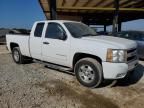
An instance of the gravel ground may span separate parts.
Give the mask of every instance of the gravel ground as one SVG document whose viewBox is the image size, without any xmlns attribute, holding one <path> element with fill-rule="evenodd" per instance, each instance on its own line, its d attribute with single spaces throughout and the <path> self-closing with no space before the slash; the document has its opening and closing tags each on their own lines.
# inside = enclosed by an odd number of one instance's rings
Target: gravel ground
<svg viewBox="0 0 144 108">
<path fill-rule="evenodd" d="M 139 65 L 136 70 L 132 77 L 121 80 L 116 83 L 112 88 L 108 82 L 104 83 L 101 87 L 93 89 L 88 88 L 84 87 L 78 83 L 74 76 L 66 73 L 55 70 L 50 69 L 41 64 L 35 63 L 20 65 L 15 64 L 12 59 L 10 54 L 5 50 L 5 46 L 0 45 L 0 108 L 143 108 L 144 104 L 144 79 L 143 75 L 144 71 L 144 62 L 142 61 L 139 62 Z"/>
</svg>

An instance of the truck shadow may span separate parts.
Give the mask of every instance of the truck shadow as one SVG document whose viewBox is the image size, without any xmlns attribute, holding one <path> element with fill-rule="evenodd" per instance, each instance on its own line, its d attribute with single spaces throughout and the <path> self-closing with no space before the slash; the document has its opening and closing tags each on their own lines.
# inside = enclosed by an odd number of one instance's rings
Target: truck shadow
<svg viewBox="0 0 144 108">
<path fill-rule="evenodd" d="M 144 66 L 140 64 L 136 67 L 135 71 L 129 73 L 129 75 L 122 79 L 116 81 L 108 80 L 104 80 L 104 82 L 97 88 L 110 87 L 125 86 L 127 86 L 135 84 L 144 76 Z M 71 71 L 64 71 L 57 69 L 52 68 L 45 66 L 47 68 L 60 72 L 65 73 L 69 75 L 75 76 L 73 72 Z"/>
<path fill-rule="evenodd" d="M 128 73 L 130 74 L 123 79 L 119 80 L 118 81 L 115 86 L 127 86 L 132 85 L 138 82 L 144 75 L 144 66 L 140 64 L 136 67 L 135 71 L 133 71 L 132 73 Z"/>
</svg>

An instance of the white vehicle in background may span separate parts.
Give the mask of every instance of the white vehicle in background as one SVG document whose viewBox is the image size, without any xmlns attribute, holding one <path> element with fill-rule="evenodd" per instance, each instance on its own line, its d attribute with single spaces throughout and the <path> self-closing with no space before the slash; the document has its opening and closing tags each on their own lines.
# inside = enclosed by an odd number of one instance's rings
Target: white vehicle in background
<svg viewBox="0 0 144 108">
<path fill-rule="evenodd" d="M 48 64 L 54 67 L 60 67 L 64 69 L 68 69 L 73 70 L 79 82 L 83 85 L 87 87 L 95 87 L 99 86 L 104 79 L 120 79 L 125 77 L 129 71 L 134 70 L 137 64 L 138 60 L 136 50 L 137 46 L 135 42 L 130 40 L 107 36 L 97 36 L 96 32 L 86 25 L 82 23 L 78 22 L 70 21 L 54 20 L 49 21 L 43 21 L 35 22 L 31 31 L 30 36 L 24 35 L 6 35 L 7 45 L 8 49 L 12 52 L 12 56 L 15 62 L 19 64 L 23 63 L 28 59 L 35 59 L 41 61 L 46 64 Z"/>
</svg>

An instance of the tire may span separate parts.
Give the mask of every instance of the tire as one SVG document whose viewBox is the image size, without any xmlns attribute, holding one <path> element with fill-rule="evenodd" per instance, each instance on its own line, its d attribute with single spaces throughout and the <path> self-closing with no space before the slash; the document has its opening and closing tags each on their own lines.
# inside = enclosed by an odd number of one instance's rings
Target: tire
<svg viewBox="0 0 144 108">
<path fill-rule="evenodd" d="M 20 49 L 19 47 L 16 47 L 12 49 L 12 57 L 15 63 L 19 64 L 23 64 L 25 62 L 24 58 L 25 57 L 21 54 Z"/>
<path fill-rule="evenodd" d="M 101 84 L 102 80 L 102 67 L 100 63 L 94 59 L 92 58 L 84 58 L 80 60 L 75 64 L 75 66 L 74 71 L 77 79 L 81 84 L 87 87 L 93 87 L 91 88 L 97 87 Z"/>
</svg>

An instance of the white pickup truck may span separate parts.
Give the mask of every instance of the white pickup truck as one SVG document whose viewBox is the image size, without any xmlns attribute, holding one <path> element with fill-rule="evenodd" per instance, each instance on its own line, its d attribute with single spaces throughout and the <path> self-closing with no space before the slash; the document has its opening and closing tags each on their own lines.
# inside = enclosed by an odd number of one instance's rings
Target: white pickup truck
<svg viewBox="0 0 144 108">
<path fill-rule="evenodd" d="M 81 84 L 87 87 L 95 87 L 99 86 L 104 79 L 120 79 L 125 77 L 129 71 L 134 70 L 136 66 L 138 61 L 136 49 L 137 46 L 135 42 L 133 41 L 120 38 L 108 36 L 98 36 L 95 31 L 86 25 L 80 22 L 71 21 L 57 20 L 52 20 L 50 21 L 43 21 L 35 22 L 31 31 L 30 36 L 24 35 L 9 35 L 11 34 L 6 35 L 7 45 L 8 49 L 12 52 L 12 57 L 16 63 L 21 64 L 25 62 L 25 60 L 29 58 L 39 60 L 45 63 L 51 64 L 60 67 L 72 69 L 76 77 Z"/>
</svg>

